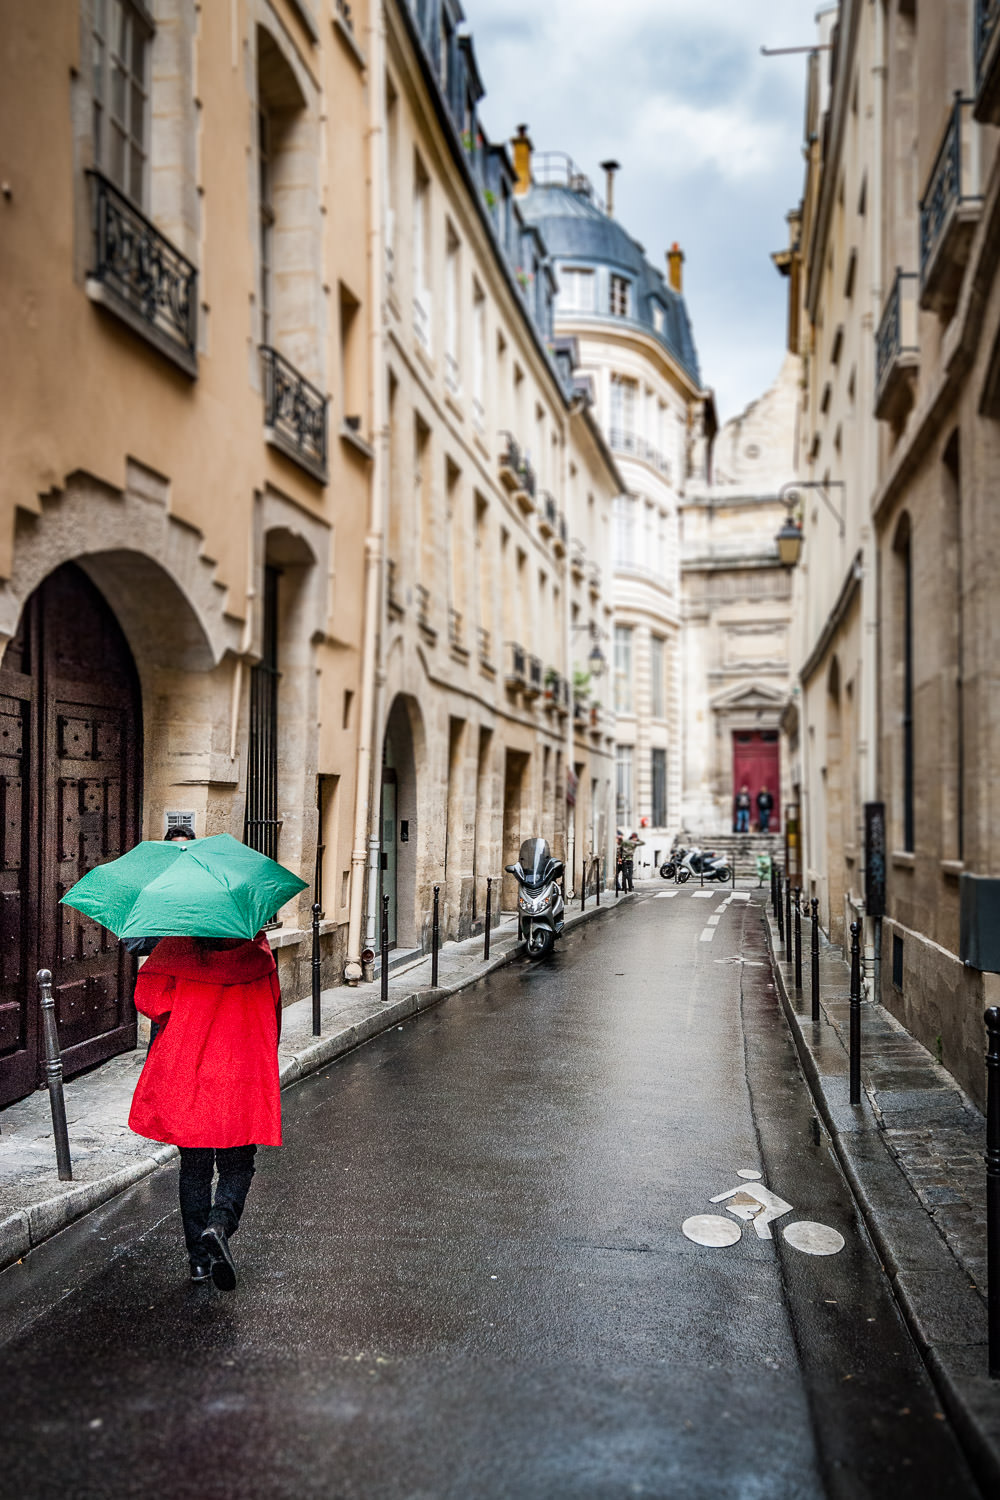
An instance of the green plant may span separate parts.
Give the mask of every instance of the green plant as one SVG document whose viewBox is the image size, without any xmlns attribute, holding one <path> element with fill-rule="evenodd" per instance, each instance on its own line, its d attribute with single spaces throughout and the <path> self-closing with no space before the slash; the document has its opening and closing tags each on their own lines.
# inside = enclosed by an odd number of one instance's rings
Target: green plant
<svg viewBox="0 0 1000 1500">
<path fill-rule="evenodd" d="M 488 208 L 491 210 L 495 207 L 497 199 L 496 200 L 496 195 L 491 189 L 487 188 L 484 191 L 484 198 Z"/>
<path fill-rule="evenodd" d="M 574 665 L 573 672 L 573 686 L 574 696 L 579 699 L 583 699 L 589 696 L 591 684 L 591 673 Z"/>
</svg>

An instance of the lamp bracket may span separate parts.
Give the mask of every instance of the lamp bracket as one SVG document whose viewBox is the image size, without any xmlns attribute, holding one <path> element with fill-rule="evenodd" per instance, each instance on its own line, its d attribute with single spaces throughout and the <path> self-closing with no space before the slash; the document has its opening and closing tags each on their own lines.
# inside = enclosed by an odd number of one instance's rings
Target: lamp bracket
<svg viewBox="0 0 1000 1500">
<path fill-rule="evenodd" d="M 836 509 L 828 493 L 830 489 L 836 488 L 841 490 L 845 489 L 845 482 L 836 480 L 818 481 L 808 481 L 794 480 L 782 485 L 778 493 L 778 500 L 785 505 L 790 515 L 796 493 L 801 490 L 810 489 L 817 490 L 827 507 L 838 523 L 840 537 L 845 535 L 845 524 L 843 512 Z"/>
</svg>

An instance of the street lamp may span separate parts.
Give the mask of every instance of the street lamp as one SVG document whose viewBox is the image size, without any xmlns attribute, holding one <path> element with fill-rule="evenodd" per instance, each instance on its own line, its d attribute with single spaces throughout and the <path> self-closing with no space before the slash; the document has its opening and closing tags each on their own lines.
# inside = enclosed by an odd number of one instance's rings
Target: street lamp
<svg viewBox="0 0 1000 1500">
<path fill-rule="evenodd" d="M 594 621 L 572 625 L 570 630 L 574 635 L 585 630 L 589 632 L 592 642 L 591 648 L 588 654 L 587 663 L 590 675 L 597 677 L 602 675 L 607 666 L 607 659 L 600 647 L 600 629 Z"/>
<path fill-rule="evenodd" d="M 836 510 L 827 491 L 833 488 L 844 489 L 844 481 L 827 480 L 823 481 L 790 481 L 779 489 L 778 498 L 787 508 L 786 518 L 775 539 L 781 565 L 790 568 L 796 566 L 799 560 L 804 539 L 801 522 L 792 519 L 792 510 L 799 491 L 806 489 L 817 489 L 820 493 L 820 497 L 838 522 L 840 536 L 843 537 L 845 528 L 843 512 Z"/>
</svg>

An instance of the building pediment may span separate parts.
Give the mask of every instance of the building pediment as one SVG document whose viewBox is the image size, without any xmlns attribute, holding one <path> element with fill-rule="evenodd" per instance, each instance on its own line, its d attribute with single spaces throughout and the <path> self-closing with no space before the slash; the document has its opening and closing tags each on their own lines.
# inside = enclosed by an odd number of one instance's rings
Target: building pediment
<svg viewBox="0 0 1000 1500">
<path fill-rule="evenodd" d="M 710 698 L 709 705 L 713 712 L 739 712 L 761 710 L 777 711 L 783 707 L 787 700 L 787 693 L 763 682 L 745 682 L 721 691 Z"/>
</svg>

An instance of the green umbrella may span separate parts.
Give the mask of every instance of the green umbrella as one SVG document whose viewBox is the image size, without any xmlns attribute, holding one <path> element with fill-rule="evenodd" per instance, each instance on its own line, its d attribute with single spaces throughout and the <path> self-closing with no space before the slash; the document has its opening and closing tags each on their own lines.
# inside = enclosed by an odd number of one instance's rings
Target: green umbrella
<svg viewBox="0 0 1000 1500">
<path fill-rule="evenodd" d="M 89 871 L 60 900 L 95 920 L 121 938 L 153 935 L 251 939 L 284 903 L 308 884 L 281 865 L 223 833 L 188 843 L 144 841 L 119 858 Z"/>
</svg>

